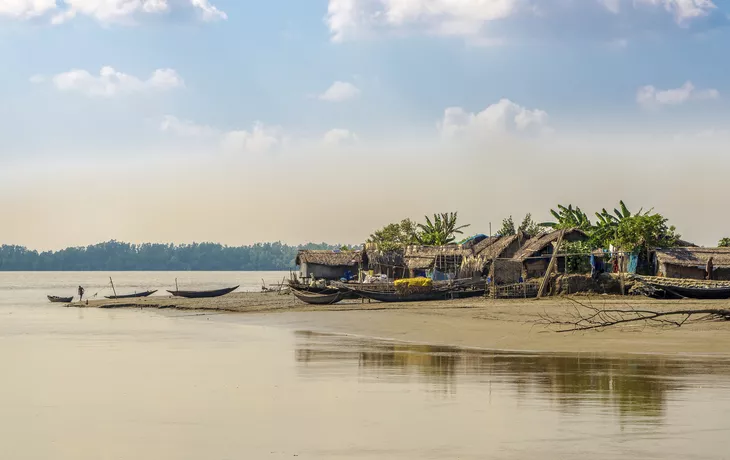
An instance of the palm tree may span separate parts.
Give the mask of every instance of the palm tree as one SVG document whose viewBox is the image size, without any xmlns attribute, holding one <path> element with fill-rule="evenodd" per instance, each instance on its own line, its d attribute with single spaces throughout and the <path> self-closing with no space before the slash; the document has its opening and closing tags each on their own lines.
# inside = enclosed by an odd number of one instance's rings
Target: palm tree
<svg viewBox="0 0 730 460">
<path fill-rule="evenodd" d="M 579 228 L 586 231 L 591 229 L 592 225 L 587 215 L 578 207 L 558 205 L 558 211 L 551 209 L 550 211 L 556 220 L 553 222 L 546 222 L 539 224 L 541 226 L 556 229 L 560 229 Z"/>
<path fill-rule="evenodd" d="M 433 221 L 425 215 L 426 223 L 417 225 L 421 231 L 419 238 L 419 242 L 424 245 L 433 246 L 438 246 L 452 243 L 455 239 L 455 234 L 463 234 L 463 229 L 470 225 L 465 225 L 457 226 L 458 212 L 452 213 L 448 213 L 434 214 Z"/>
</svg>

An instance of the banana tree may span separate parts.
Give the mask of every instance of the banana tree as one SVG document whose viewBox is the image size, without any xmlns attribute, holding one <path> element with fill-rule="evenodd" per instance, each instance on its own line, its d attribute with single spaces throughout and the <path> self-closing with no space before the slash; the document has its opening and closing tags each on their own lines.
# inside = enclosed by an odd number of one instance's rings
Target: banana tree
<svg viewBox="0 0 730 460">
<path fill-rule="evenodd" d="M 465 225 L 457 226 L 458 212 L 448 213 L 434 214 L 433 220 L 425 215 L 426 224 L 417 224 L 421 231 L 419 235 L 419 240 L 421 244 L 431 246 L 438 246 L 448 244 L 454 242 L 456 234 L 463 234 L 463 229 L 470 225 Z"/>
<path fill-rule="evenodd" d="M 550 211 L 556 221 L 552 222 L 544 222 L 538 225 L 545 227 L 556 229 L 578 228 L 583 230 L 588 231 L 593 227 L 587 215 L 578 207 L 558 205 L 558 211 L 551 209 Z"/>
</svg>

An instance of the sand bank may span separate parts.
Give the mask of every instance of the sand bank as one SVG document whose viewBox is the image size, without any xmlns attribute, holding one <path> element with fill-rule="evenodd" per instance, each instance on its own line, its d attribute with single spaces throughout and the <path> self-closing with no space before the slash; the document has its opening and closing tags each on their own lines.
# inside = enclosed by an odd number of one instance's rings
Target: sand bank
<svg viewBox="0 0 730 460">
<path fill-rule="evenodd" d="M 574 308 L 574 303 L 564 298 L 550 298 L 539 300 L 509 300 L 471 299 L 418 303 L 387 304 L 374 302 L 348 301 L 329 306 L 305 305 L 292 296 L 273 293 L 236 293 L 213 299 L 185 299 L 166 297 L 112 301 L 100 300 L 71 304 L 77 307 L 122 308 L 153 308 L 246 313 L 241 316 L 235 315 L 229 320 L 278 325 L 298 329 L 359 335 L 431 344 L 510 350 L 556 352 L 695 354 L 720 354 L 730 356 L 730 323 L 700 323 L 686 324 L 681 328 L 658 329 L 639 324 L 614 328 L 605 331 L 560 334 L 535 324 L 541 314 L 565 318 Z M 638 307 L 659 310 L 714 308 L 729 308 L 730 301 L 659 301 L 645 298 L 597 296 L 590 299 L 594 306 L 608 306 L 616 308 Z M 588 301 L 587 297 L 577 297 L 581 301 Z"/>
</svg>

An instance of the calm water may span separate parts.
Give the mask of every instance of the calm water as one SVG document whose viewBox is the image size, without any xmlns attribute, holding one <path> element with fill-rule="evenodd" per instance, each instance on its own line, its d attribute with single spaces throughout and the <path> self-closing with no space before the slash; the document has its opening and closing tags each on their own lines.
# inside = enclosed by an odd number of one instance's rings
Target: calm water
<svg viewBox="0 0 730 460">
<path fill-rule="evenodd" d="M 269 315 L 272 326 L 247 324 L 246 315 L 120 310 L 70 309 L 44 302 L 46 293 L 61 295 L 80 284 L 104 286 L 104 274 L 84 273 L 0 274 L 0 459 L 250 459 L 269 458 L 352 459 L 627 459 L 730 459 L 730 361 L 649 357 L 616 358 L 484 352 L 403 344 L 275 328 L 276 315 Z M 261 273 L 113 273 L 116 285 L 131 288 L 164 287 L 176 277 L 192 288 L 237 284 L 259 288 Z M 281 280 L 281 273 L 263 275 L 267 281 Z"/>
</svg>

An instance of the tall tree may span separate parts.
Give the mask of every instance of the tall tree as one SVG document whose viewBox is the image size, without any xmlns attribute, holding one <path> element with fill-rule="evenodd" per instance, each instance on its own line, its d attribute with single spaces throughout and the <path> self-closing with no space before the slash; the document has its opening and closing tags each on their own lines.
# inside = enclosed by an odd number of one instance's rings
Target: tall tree
<svg viewBox="0 0 730 460">
<path fill-rule="evenodd" d="M 448 244 L 454 242 L 456 234 L 463 234 L 463 229 L 468 227 L 469 224 L 457 226 L 458 216 L 457 211 L 448 213 L 434 214 L 433 221 L 425 215 L 426 223 L 417 225 L 420 230 L 419 239 L 422 245 L 437 246 Z"/>
<path fill-rule="evenodd" d="M 370 235 L 368 242 L 377 244 L 378 248 L 384 251 L 392 251 L 402 249 L 408 245 L 419 243 L 419 236 L 418 227 L 416 223 L 409 219 L 405 219 L 398 223 L 393 223 L 386 226 Z"/>
<path fill-rule="evenodd" d="M 537 235 L 541 232 L 542 228 L 538 223 L 533 220 L 531 214 L 527 213 L 524 218 L 517 231 L 523 232 L 529 236 L 529 237 L 533 237 Z"/>
<path fill-rule="evenodd" d="M 718 246 L 719 247 L 730 247 L 730 238 L 723 238 L 719 241 Z"/>
<path fill-rule="evenodd" d="M 509 218 L 503 219 L 502 228 L 498 232 L 499 235 L 504 236 L 514 235 L 516 232 L 515 225 L 512 216 L 507 217 Z"/>
</svg>

